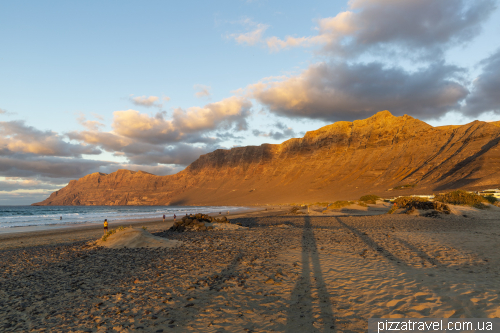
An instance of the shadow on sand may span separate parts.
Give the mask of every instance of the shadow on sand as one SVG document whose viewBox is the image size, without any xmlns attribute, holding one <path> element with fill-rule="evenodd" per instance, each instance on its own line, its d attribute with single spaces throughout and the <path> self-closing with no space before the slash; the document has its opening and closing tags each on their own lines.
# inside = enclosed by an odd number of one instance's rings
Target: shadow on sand
<svg viewBox="0 0 500 333">
<path fill-rule="evenodd" d="M 286 332 L 332 332 L 336 326 L 329 294 L 323 278 L 318 251 L 313 229 L 311 225 L 310 217 L 306 216 L 304 219 L 304 223 L 302 239 L 302 272 L 291 294 L 291 304 L 288 310 Z"/>
</svg>

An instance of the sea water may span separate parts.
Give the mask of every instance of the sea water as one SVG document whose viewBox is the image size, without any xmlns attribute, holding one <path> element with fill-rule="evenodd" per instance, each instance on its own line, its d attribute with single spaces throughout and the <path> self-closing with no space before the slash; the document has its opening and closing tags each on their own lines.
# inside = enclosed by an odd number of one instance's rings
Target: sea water
<svg viewBox="0 0 500 333">
<path fill-rule="evenodd" d="M 156 218 L 160 221 L 165 213 L 167 219 L 172 219 L 174 214 L 180 217 L 186 214 L 197 213 L 216 213 L 220 212 L 224 213 L 244 210 L 249 209 L 245 207 L 223 206 L 0 206 L 0 228 L 20 227 L 54 225 L 68 225 L 92 223 L 101 223 L 106 219 L 110 222 L 123 220 L 142 219 L 149 219 Z"/>
</svg>

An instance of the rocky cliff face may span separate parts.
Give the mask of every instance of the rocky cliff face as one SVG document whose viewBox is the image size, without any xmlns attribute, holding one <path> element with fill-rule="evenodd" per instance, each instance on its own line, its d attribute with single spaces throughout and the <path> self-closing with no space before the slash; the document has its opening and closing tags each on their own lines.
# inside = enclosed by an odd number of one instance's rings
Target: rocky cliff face
<svg viewBox="0 0 500 333">
<path fill-rule="evenodd" d="M 387 197 L 396 195 L 439 192 L 459 188 L 479 189 L 500 186 L 500 124 L 475 121 L 467 125 L 434 127 L 409 116 L 395 117 L 387 111 L 382 111 L 367 119 L 350 122 L 338 122 L 310 132 L 300 139 L 291 139 L 280 144 L 242 147 L 225 150 L 218 150 L 202 156 L 177 175 L 157 176 L 145 172 L 122 170 L 109 174 L 95 173 L 73 181 L 37 205 L 237 205 L 323 201 L 354 199 L 369 193 Z"/>
</svg>

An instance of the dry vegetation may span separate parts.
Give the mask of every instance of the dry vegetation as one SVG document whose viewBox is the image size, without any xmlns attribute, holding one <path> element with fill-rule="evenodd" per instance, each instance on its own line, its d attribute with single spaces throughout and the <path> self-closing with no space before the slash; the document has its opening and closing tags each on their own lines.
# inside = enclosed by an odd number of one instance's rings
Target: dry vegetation
<svg viewBox="0 0 500 333">
<path fill-rule="evenodd" d="M 366 204 L 375 204 L 378 199 L 379 201 L 380 197 L 376 195 L 365 195 L 361 197 L 360 197 L 359 201 L 362 202 L 364 202 Z"/>
<path fill-rule="evenodd" d="M 350 201 L 336 201 L 328 206 L 328 209 L 340 209 L 347 206 L 354 204 L 354 202 Z"/>
<path fill-rule="evenodd" d="M 393 201 L 395 202 L 397 206 L 401 208 L 406 206 L 408 203 L 415 202 L 427 202 L 428 200 L 427 198 L 415 197 L 400 197 Z"/>
<path fill-rule="evenodd" d="M 457 190 L 443 194 L 437 195 L 434 200 L 445 203 L 456 205 L 466 205 L 481 209 L 486 207 L 483 203 L 489 200 L 482 196 L 473 193 L 469 193 L 465 191 L 461 190 Z"/>
</svg>

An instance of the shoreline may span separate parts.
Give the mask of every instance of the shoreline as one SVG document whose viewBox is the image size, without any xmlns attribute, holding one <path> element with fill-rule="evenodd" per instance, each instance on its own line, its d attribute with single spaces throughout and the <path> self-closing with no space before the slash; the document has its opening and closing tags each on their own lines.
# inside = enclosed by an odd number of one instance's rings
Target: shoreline
<svg viewBox="0 0 500 333">
<path fill-rule="evenodd" d="M 63 244 L 84 241 L 96 240 L 104 233 L 102 221 L 98 223 L 93 223 L 66 225 L 51 225 L 27 227 L 21 227 L 3 228 L 6 229 L 19 229 L 11 231 L 4 231 L 0 229 L 0 250 L 11 249 L 35 246 Z M 164 231 L 170 228 L 174 223 L 173 218 L 167 218 L 164 223 L 161 218 L 147 218 L 143 219 L 131 219 L 109 222 L 109 230 L 120 226 L 129 227 L 147 227 L 149 232 L 153 233 Z M 229 219 L 253 216 L 265 211 L 268 207 L 260 206 L 246 209 L 233 212 L 229 214 L 221 214 Z M 209 213 L 210 216 L 218 216 L 218 213 Z M 178 215 L 178 220 L 182 217 Z"/>
<path fill-rule="evenodd" d="M 0 229 L 0 236 L 4 234 L 19 233 L 42 231 L 61 229 L 85 227 L 93 227 L 102 225 L 103 221 L 89 222 L 69 222 L 46 224 L 22 226 L 2 227 Z M 145 222 L 143 223 L 162 220 L 161 215 L 157 217 L 136 218 L 113 220 L 108 219 L 109 226 L 122 223 L 136 223 Z M 262 206 L 256 207 L 245 206 L 238 210 L 230 212 L 231 215 L 244 213 L 245 212 L 250 212 L 264 209 Z M 173 213 L 167 215 L 166 221 L 171 220 L 173 221 Z M 208 215 L 215 216 L 216 212 L 208 213 Z M 220 206 L 223 207 L 230 207 L 228 206 Z M 200 205 L 195 207 L 201 207 Z M 210 207 L 216 207 L 215 205 Z"/>
</svg>

